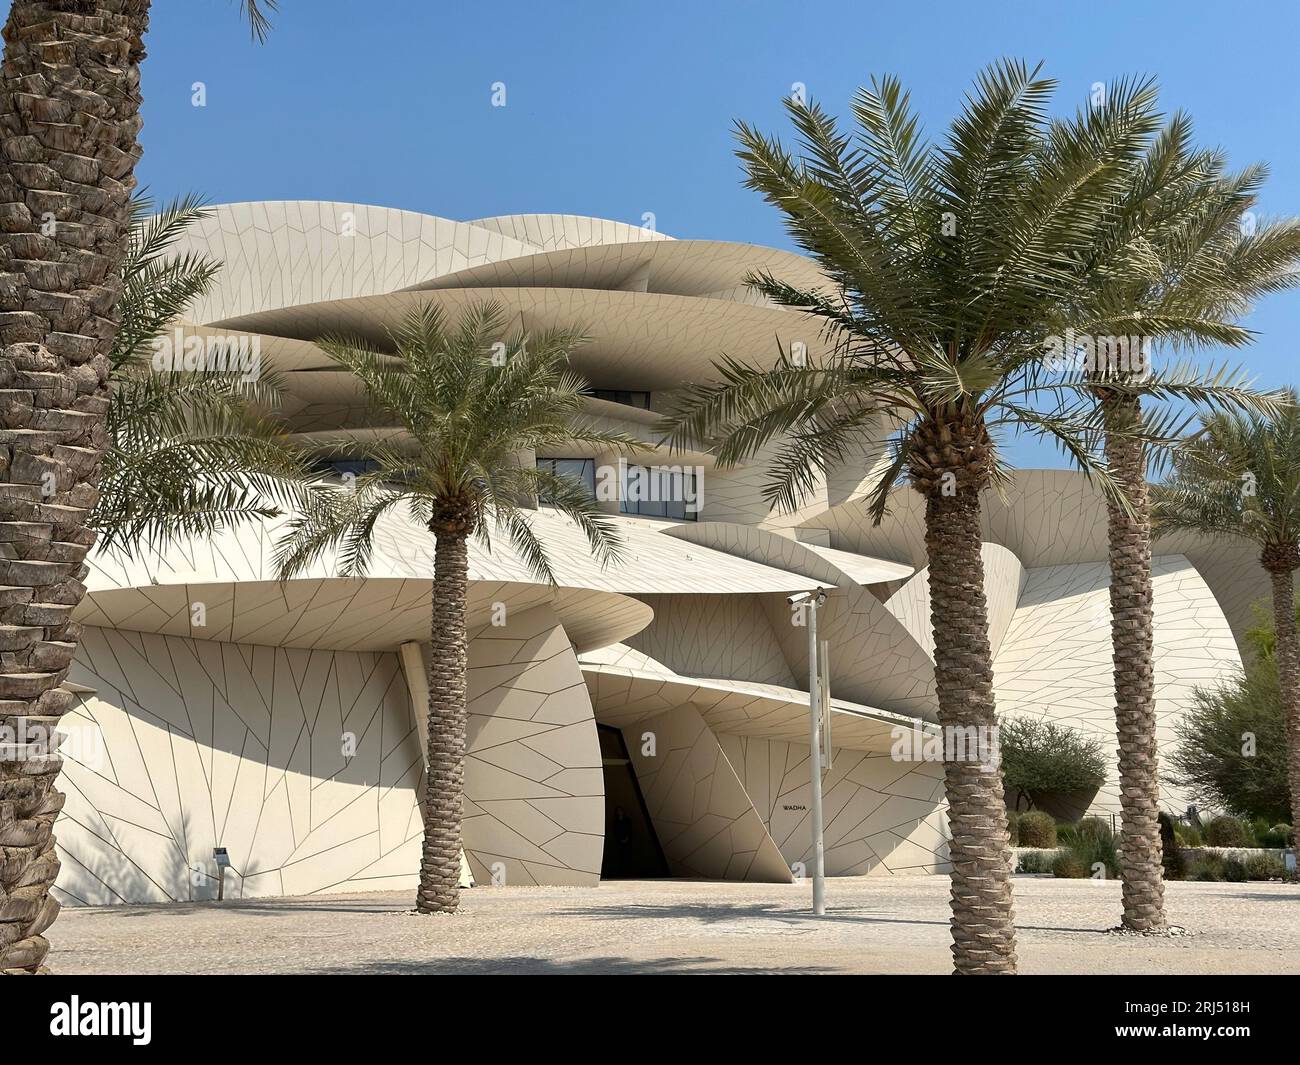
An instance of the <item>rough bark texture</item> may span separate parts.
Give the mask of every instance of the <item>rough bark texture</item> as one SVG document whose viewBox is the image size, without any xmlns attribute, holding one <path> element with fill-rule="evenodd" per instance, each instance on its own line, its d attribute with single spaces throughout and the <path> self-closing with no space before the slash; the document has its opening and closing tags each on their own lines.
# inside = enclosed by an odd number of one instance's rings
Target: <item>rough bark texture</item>
<svg viewBox="0 0 1300 1065">
<path fill-rule="evenodd" d="M 108 353 L 117 331 L 116 310 L 140 125 L 139 67 L 148 0 L 14 1 L 6 24 L 0 78 L 0 722 L 7 738 L 0 742 L 0 973 L 38 973 L 49 948 L 43 933 L 59 912 L 50 890 L 59 869 L 52 827 L 64 799 L 54 786 L 61 763 L 48 736 L 75 698 L 62 687 L 79 635 L 68 617 L 84 594 L 85 556 L 94 538 L 85 521 L 95 503 L 107 405 Z"/>
<path fill-rule="evenodd" d="M 995 737 L 997 724 L 982 561 L 979 493 L 968 486 L 949 496 L 934 493 L 927 498 L 926 527 L 939 720 L 948 735 Z M 945 758 L 945 787 L 951 836 L 952 886 L 951 897 L 954 965 L 958 974 L 1012 974 L 1017 966 L 1011 884 L 1011 855 L 1001 772 L 996 758 L 982 760 L 971 753 L 965 759 Z"/>
<path fill-rule="evenodd" d="M 1284 550 L 1265 548 L 1262 561 L 1270 573 L 1275 630 L 1275 659 L 1278 669 L 1288 749 L 1287 753 L 1292 825 L 1300 832 L 1300 641 L 1297 637 L 1295 606 L 1294 571 L 1300 563 L 1295 546 L 1287 544 Z"/>
<path fill-rule="evenodd" d="M 1160 835 L 1155 693 L 1154 689 L 1153 588 L 1151 565 L 1151 528 L 1144 449 L 1141 442 L 1118 433 L 1140 418 L 1140 401 L 1136 396 L 1108 393 L 1103 401 L 1108 431 L 1105 447 L 1107 462 L 1130 501 L 1132 512 L 1108 502 L 1108 543 L 1119 780 L 1122 819 L 1120 836 L 1123 926 L 1141 932 L 1158 932 L 1167 928 L 1163 900 L 1162 844 Z"/>
<path fill-rule="evenodd" d="M 467 659 L 466 608 L 468 580 L 467 533 L 454 529 L 436 532 L 435 578 L 433 585 L 429 675 L 428 762 L 423 810 L 424 834 L 417 907 L 420 912 L 455 912 L 459 899 L 463 780 L 466 737 L 466 683 Z"/>
<path fill-rule="evenodd" d="M 982 557 L 980 493 L 988 484 L 992 453 L 986 428 L 978 417 L 965 412 L 945 412 L 924 421 L 915 431 L 909 461 L 910 483 L 926 498 L 926 536 L 939 720 L 945 735 L 945 789 L 951 838 L 952 887 L 951 898 L 954 966 L 958 974 L 1015 974 L 1017 965 L 1011 883 L 1011 856 L 1003 785 L 997 746 L 997 725 Z M 979 737 L 981 743 L 963 751 L 949 741 L 954 736 Z"/>
</svg>

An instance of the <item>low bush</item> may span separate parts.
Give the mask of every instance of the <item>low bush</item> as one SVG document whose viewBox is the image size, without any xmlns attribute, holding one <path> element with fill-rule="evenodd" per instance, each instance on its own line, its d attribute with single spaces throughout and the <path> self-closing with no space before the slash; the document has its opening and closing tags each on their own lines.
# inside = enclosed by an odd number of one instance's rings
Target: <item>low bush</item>
<svg viewBox="0 0 1300 1065">
<path fill-rule="evenodd" d="M 1109 880 L 1120 876 L 1120 865 L 1115 838 L 1108 819 L 1086 818 L 1074 825 L 1058 826 L 1061 851 L 1053 863 L 1052 871 L 1058 878 L 1082 878 L 1102 875 Z"/>
<path fill-rule="evenodd" d="M 1018 824 L 1019 818 L 1019 814 L 1015 811 L 1008 811 L 1007 815 L 1010 846 L 1015 847 L 1019 846 Z"/>
<path fill-rule="evenodd" d="M 1114 832 L 1110 820 L 1102 817 L 1093 816 L 1082 819 L 1077 823 L 1076 830 L 1079 838 L 1092 838 L 1096 839 L 1113 838 Z"/>
<path fill-rule="evenodd" d="M 1091 875 L 1091 869 L 1071 850 L 1065 850 L 1055 857 L 1052 864 L 1052 872 L 1055 877 L 1077 879 L 1086 878 Z"/>
<path fill-rule="evenodd" d="M 1049 874 L 1053 872 L 1053 864 L 1056 857 L 1054 852 L 1031 851 L 1023 853 L 1018 858 L 1016 872 L 1027 874 Z"/>
<path fill-rule="evenodd" d="M 1248 846 L 1251 842 L 1248 828 L 1244 822 L 1238 818 L 1227 815 L 1220 815 L 1212 819 L 1206 824 L 1204 835 L 1206 844 L 1214 847 L 1237 848 Z"/>
<path fill-rule="evenodd" d="M 1040 811 L 1028 811 L 1018 816 L 1018 837 L 1020 847 L 1051 848 L 1057 845 L 1056 821 L 1049 814 Z"/>
<path fill-rule="evenodd" d="M 1200 854 L 1189 858 L 1185 872 L 1185 879 L 1193 881 L 1210 882 L 1218 882 L 1225 879 L 1225 863 L 1223 858 L 1214 854 Z"/>
<path fill-rule="evenodd" d="M 1174 820 L 1173 825 L 1174 831 L 1182 847 L 1199 847 L 1203 845 L 1203 838 L 1201 832 L 1197 827 Z"/>
<path fill-rule="evenodd" d="M 1245 859 L 1245 866 L 1248 879 L 1254 881 L 1264 881 L 1276 879 L 1283 879 L 1285 875 L 1285 865 L 1278 857 L 1266 854 L 1252 854 Z"/>
<path fill-rule="evenodd" d="M 1088 869 L 1088 875 L 1097 875 L 1099 866 L 1104 868 L 1104 876 L 1108 879 L 1117 879 L 1120 875 L 1120 863 L 1115 838 L 1108 821 L 1098 818 L 1087 818 L 1080 822 L 1077 828 L 1075 841 L 1070 846 L 1070 851 Z"/>
<path fill-rule="evenodd" d="M 1257 833 L 1257 841 L 1261 847 L 1280 849 L 1284 849 L 1295 844 L 1295 832 L 1288 824 L 1279 824 L 1271 827 L 1261 833 Z"/>
<path fill-rule="evenodd" d="M 1235 883 L 1246 882 L 1249 878 L 1246 863 L 1235 857 L 1227 857 L 1223 863 L 1223 875 L 1225 881 Z"/>
</svg>

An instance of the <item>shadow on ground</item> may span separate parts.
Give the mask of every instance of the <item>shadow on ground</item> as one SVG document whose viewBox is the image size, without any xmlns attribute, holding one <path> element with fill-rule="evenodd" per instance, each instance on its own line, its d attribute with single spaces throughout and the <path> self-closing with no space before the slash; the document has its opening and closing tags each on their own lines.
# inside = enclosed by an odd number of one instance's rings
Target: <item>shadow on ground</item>
<svg viewBox="0 0 1300 1065">
<path fill-rule="evenodd" d="M 752 934 L 762 934 L 764 924 L 779 927 L 812 929 L 820 925 L 841 924 L 948 927 L 949 921 L 897 915 L 882 910 L 834 906 L 832 901 L 825 916 L 818 918 L 807 912 L 771 904 L 703 903 L 617 903 L 595 906 L 568 906 L 552 911 L 553 916 L 584 920 L 622 921 L 633 920 L 687 920 L 703 926 L 718 926 L 741 922 L 755 922 L 743 931 Z M 345 902 L 299 898 L 291 900 L 261 900 L 165 904 L 100 908 L 122 918 L 159 917 L 175 920 L 217 912 L 250 917 L 283 918 L 295 913 L 414 916 L 413 909 L 386 900 Z M 1020 931 L 1102 934 L 1107 928 L 1018 924 Z M 486 916 L 483 910 L 461 909 L 462 916 Z M 1271 896 L 1295 901 L 1296 896 Z"/>
<path fill-rule="evenodd" d="M 810 913 L 761 904 L 705 904 L 691 903 L 669 904 L 630 904 L 573 908 L 557 911 L 558 915 L 607 920 L 647 919 L 689 919 L 704 925 L 713 925 L 741 921 L 764 922 L 810 928 L 825 924 L 890 924 L 912 926 L 949 927 L 949 919 L 934 920 L 890 914 L 886 911 L 855 908 L 837 908 L 829 901 L 827 914 L 816 918 Z M 1106 929 L 1098 927 L 1041 926 L 1018 924 L 1017 928 L 1022 930 L 1081 933 L 1101 933 Z M 761 925 L 745 929 L 755 934 L 762 934 Z"/>
<path fill-rule="evenodd" d="M 814 965 L 795 967 L 781 965 L 769 967 L 728 965 L 717 958 L 705 957 L 661 958 L 642 960 L 612 957 L 601 957 L 560 961 L 536 957 L 518 956 L 488 960 L 468 957 L 433 959 L 422 961 L 363 961 L 354 965 L 310 970 L 317 975 L 662 975 L 701 973 L 713 975 L 814 975 L 835 972 L 832 968 Z"/>
</svg>

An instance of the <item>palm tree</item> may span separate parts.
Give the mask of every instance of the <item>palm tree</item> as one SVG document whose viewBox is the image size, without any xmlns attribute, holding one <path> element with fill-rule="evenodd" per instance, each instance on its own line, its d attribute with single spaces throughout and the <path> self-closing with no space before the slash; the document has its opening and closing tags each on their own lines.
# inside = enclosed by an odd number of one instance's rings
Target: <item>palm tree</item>
<svg viewBox="0 0 1300 1065">
<path fill-rule="evenodd" d="M 315 476 L 305 452 L 291 444 L 279 422 L 261 412 L 273 409 L 280 395 L 275 375 L 204 364 L 193 370 L 157 372 L 153 364 L 155 343 L 213 283 L 222 264 L 196 253 L 168 254 L 174 241 L 205 213 L 200 201 L 192 196 L 176 200 L 154 215 L 151 202 L 139 196 L 133 202 L 134 221 L 124 271 L 119 330 L 110 355 L 112 383 L 99 497 L 90 521 L 102 545 L 132 551 L 177 539 L 208 535 L 242 521 L 277 517 L 283 509 L 302 508 Z"/>
<path fill-rule="evenodd" d="M 1122 335 L 1169 341 L 1178 346 L 1246 344 L 1251 334 L 1237 323 L 1258 295 L 1296 284 L 1300 249 L 1300 228 L 1294 219 L 1244 227 L 1267 170 L 1260 165 L 1229 175 L 1221 151 L 1193 148 L 1191 120 L 1182 112 L 1173 116 L 1135 169 L 1090 257 L 1097 286 L 1083 315 L 1112 320 Z M 1105 455 L 1113 476 L 1123 485 L 1126 505 L 1108 499 L 1108 549 L 1121 813 L 1122 926 L 1147 933 L 1164 931 L 1162 851 L 1159 825 L 1150 516 L 1147 495 L 1147 456 L 1143 441 L 1122 428 L 1142 422 L 1141 377 L 1146 368 L 1140 364 L 1088 365 L 1082 375 L 1092 381 L 1105 428 Z M 1225 367 L 1197 383 L 1198 401 L 1226 409 L 1268 412 L 1272 401 L 1249 390 L 1242 371 Z M 1189 417 L 1173 410 L 1161 420 L 1161 436 L 1176 440 Z"/>
<path fill-rule="evenodd" d="M 1300 825 L 1300 653 L 1295 606 L 1295 570 L 1300 567 L 1300 404 L 1293 389 L 1273 417 L 1265 417 L 1219 412 L 1205 416 L 1201 430 L 1174 454 L 1172 477 L 1151 487 L 1152 513 L 1157 532 L 1191 530 L 1250 541 L 1260 548 L 1260 562 L 1270 578 L 1275 634 L 1275 650 L 1285 723 L 1292 824 Z"/>
<path fill-rule="evenodd" d="M 88 519 L 96 500 L 108 399 L 109 356 L 118 327 L 117 307 L 130 229 L 134 168 L 140 157 L 140 73 L 150 0 L 88 0 L 79 3 L 12 0 L 0 65 L 0 253 L 6 265 L 0 292 L 0 381 L 7 462 L 0 471 L 0 525 L 8 526 L 11 555 L 0 563 L 10 647 L 0 668 L 0 719 L 41 723 L 36 733 L 15 723 L 20 739 L 0 748 L 0 875 L 0 973 L 40 971 L 49 947 L 44 935 L 60 909 L 49 892 L 58 871 L 52 827 L 63 800 L 54 785 L 61 762 L 44 737 L 50 726 L 73 705 L 74 695 L 61 687 L 77 638 L 66 618 L 84 595 L 84 556 L 95 538 Z M 255 36 L 264 36 L 274 0 L 241 0 Z"/>
<path fill-rule="evenodd" d="M 540 497 L 575 522 L 602 563 L 617 559 L 621 545 L 613 524 L 577 480 L 521 461 L 519 456 L 577 442 L 624 451 L 635 443 L 621 434 L 601 432 L 579 421 L 586 384 L 567 368 L 569 352 L 584 338 L 573 329 L 506 335 L 506 315 L 498 303 L 471 306 L 454 328 L 433 305 L 412 312 L 390 336 L 394 358 L 357 341 L 335 337 L 319 342 L 324 351 L 359 378 L 378 417 L 399 428 L 396 436 L 380 444 L 344 444 L 370 467 L 351 488 L 317 498 L 290 526 L 276 550 L 281 578 L 295 575 L 324 553 L 336 551 L 339 575 L 362 575 L 369 566 L 376 523 L 399 506 L 435 538 L 430 638 L 428 740 L 423 849 L 416 907 L 421 913 L 452 912 L 458 907 L 466 711 L 468 539 L 473 534 L 490 547 L 490 526 L 505 535 L 539 579 L 555 583 L 548 555 L 525 515 Z"/>
<path fill-rule="evenodd" d="M 1152 82 L 1118 83 L 1103 105 L 1057 121 L 1045 116 L 1054 83 L 1019 62 L 1000 61 L 982 74 L 941 147 L 925 143 L 900 83 L 883 77 L 853 100 L 854 132 L 841 133 L 834 118 L 815 104 L 786 102 L 801 143 L 800 157 L 741 122 L 737 131 L 748 184 L 781 210 L 796 242 L 819 263 L 831 286 L 804 290 L 764 272 L 748 281 L 775 303 L 803 312 L 820 328 L 830 353 L 821 361 L 785 354 L 771 370 L 727 358 L 717 368 L 720 381 L 689 388 L 664 430 L 675 444 L 714 443 L 721 464 L 739 463 L 775 446 L 765 497 L 776 507 L 792 510 L 828 470 L 879 448 L 879 418 L 890 427 L 869 503 L 872 520 L 882 520 L 893 488 L 905 480 L 923 496 L 940 724 L 995 735 L 996 718 L 981 555 L 981 493 L 1008 479 L 998 443 L 1007 432 L 1038 433 L 1059 445 L 1119 508 L 1129 507 L 1120 485 L 1094 448 L 1104 424 L 1086 377 L 1048 372 L 1051 340 L 1080 325 L 1078 307 L 1100 308 L 1093 248 L 1159 127 Z M 953 955 L 959 973 L 1010 973 L 1016 969 L 1006 814 L 1000 775 L 992 760 L 945 763 L 951 842 Z M 1186 366 L 1124 385 L 1156 397 L 1201 395 L 1207 381 Z M 1158 439 L 1152 427 L 1140 422 L 1113 428 L 1115 439 Z M 1093 334 L 1119 333 L 1110 319 L 1097 314 L 1085 326 Z"/>
</svg>

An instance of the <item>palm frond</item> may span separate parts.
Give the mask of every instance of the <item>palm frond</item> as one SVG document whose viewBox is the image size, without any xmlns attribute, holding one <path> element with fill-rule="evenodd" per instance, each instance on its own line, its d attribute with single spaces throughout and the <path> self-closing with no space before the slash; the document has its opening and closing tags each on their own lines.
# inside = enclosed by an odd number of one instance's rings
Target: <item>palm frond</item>
<svg viewBox="0 0 1300 1065">
<path fill-rule="evenodd" d="M 263 43 L 271 31 L 270 13 L 278 10 L 278 0 L 239 0 L 241 15 L 247 19 L 253 37 L 259 43 Z"/>
<path fill-rule="evenodd" d="M 437 512 L 453 503 L 474 515 L 474 535 L 491 551 L 495 533 L 503 533 L 535 576 L 550 583 L 556 579 L 544 546 L 533 530 L 528 514 L 541 494 L 585 534 L 593 554 L 603 565 L 617 560 L 619 543 L 615 527 L 574 484 L 520 462 L 520 454 L 575 445 L 616 452 L 631 451 L 642 444 L 624 433 L 604 430 L 583 416 L 588 390 L 585 382 L 569 369 L 569 354 L 585 337 L 581 330 L 510 331 L 503 305 L 487 300 L 468 306 L 454 322 L 432 304 L 415 308 L 390 332 L 391 351 L 343 337 L 325 338 L 320 347 L 358 378 L 371 405 L 395 417 L 401 432 L 388 441 L 323 441 L 321 447 L 367 462 L 371 468 L 355 478 L 354 496 L 307 512 L 295 522 L 278 558 L 288 574 L 302 568 L 314 557 L 334 550 L 349 573 L 363 573 L 372 560 L 375 523 L 384 511 L 399 504 L 437 535 Z"/>
</svg>

